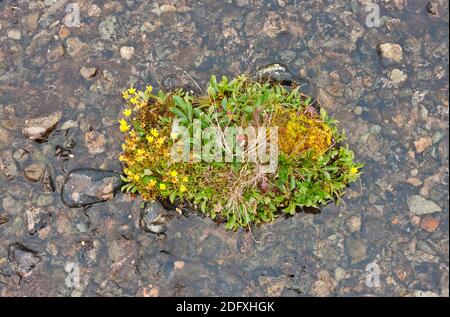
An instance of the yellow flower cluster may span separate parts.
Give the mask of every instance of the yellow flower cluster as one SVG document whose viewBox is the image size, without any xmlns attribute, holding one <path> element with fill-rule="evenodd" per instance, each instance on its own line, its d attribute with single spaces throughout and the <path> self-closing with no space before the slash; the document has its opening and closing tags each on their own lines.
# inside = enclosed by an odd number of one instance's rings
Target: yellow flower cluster
<svg viewBox="0 0 450 317">
<path fill-rule="evenodd" d="M 127 101 L 127 105 L 123 111 L 124 118 L 119 120 L 120 126 L 120 131 L 127 132 L 122 148 L 123 152 L 118 159 L 125 164 L 124 172 L 127 178 L 138 190 L 145 200 L 152 200 L 159 196 L 172 190 L 176 190 L 184 194 L 188 189 L 187 185 L 189 178 L 184 175 L 184 170 L 178 169 L 173 166 L 167 171 L 167 158 L 170 153 L 170 148 L 171 140 L 168 136 L 168 132 L 160 129 L 157 125 L 157 120 L 149 122 L 148 126 L 142 126 L 143 120 L 140 120 L 140 128 L 144 130 L 144 134 L 133 129 L 129 119 L 134 120 L 143 116 L 152 115 L 150 107 L 144 107 L 151 96 L 153 88 L 148 85 L 144 91 L 138 91 L 132 87 L 122 92 L 122 97 Z M 137 116 L 133 118 L 129 118 L 133 115 Z M 161 168 L 161 172 L 154 172 L 160 170 Z"/>
</svg>

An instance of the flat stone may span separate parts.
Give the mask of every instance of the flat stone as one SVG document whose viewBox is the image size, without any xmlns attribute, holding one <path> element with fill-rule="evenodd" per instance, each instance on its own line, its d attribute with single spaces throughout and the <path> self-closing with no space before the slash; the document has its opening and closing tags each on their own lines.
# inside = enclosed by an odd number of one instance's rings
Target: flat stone
<svg viewBox="0 0 450 317">
<path fill-rule="evenodd" d="M 39 14 L 39 12 L 35 12 L 25 16 L 22 20 L 22 22 L 24 26 L 27 30 L 32 31 L 36 30 L 38 26 Z"/>
<path fill-rule="evenodd" d="M 318 278 L 315 282 L 312 289 L 312 294 L 315 296 L 321 297 L 325 297 L 331 295 L 334 291 L 335 293 L 337 283 L 336 282 L 330 275 L 328 271 L 324 270 L 320 270 L 318 274 Z"/>
<path fill-rule="evenodd" d="M 7 33 L 8 38 L 15 40 L 20 40 L 22 38 L 21 31 L 17 29 L 10 29 L 12 30 L 8 30 Z"/>
<path fill-rule="evenodd" d="M 435 15 L 435 16 L 439 14 L 439 13 L 438 9 L 439 5 L 436 1 L 429 1 L 426 6 L 427 10 L 431 15 Z"/>
<path fill-rule="evenodd" d="M 51 214 L 47 212 L 43 209 L 38 207 L 38 208 L 33 207 L 26 210 L 25 215 L 26 213 L 27 226 L 28 232 L 33 235 L 34 234 L 39 230 L 43 228 L 48 225 L 49 220 L 51 216 Z"/>
<path fill-rule="evenodd" d="M 117 26 L 116 27 L 117 20 L 115 16 L 110 16 L 100 23 L 98 28 L 100 35 L 101 39 L 106 40 L 111 40 L 115 35 L 116 30 Z"/>
<path fill-rule="evenodd" d="M 80 70 L 80 74 L 84 77 L 83 78 L 87 80 L 92 78 L 96 76 L 98 72 L 98 68 L 96 67 L 88 67 L 82 66 Z"/>
<path fill-rule="evenodd" d="M 431 216 L 425 216 L 422 220 L 421 218 L 420 226 L 422 229 L 426 231 L 431 233 L 435 231 L 439 226 L 440 223 L 438 219 Z"/>
<path fill-rule="evenodd" d="M 356 264 L 360 262 L 366 258 L 366 244 L 363 240 L 357 239 L 350 239 L 346 240 L 346 248 L 351 258 L 351 262 L 352 264 Z"/>
<path fill-rule="evenodd" d="M 126 46 L 120 48 L 120 55 L 123 59 L 128 60 L 130 60 L 133 56 L 135 52 L 135 51 L 134 47 Z"/>
<path fill-rule="evenodd" d="M 401 70 L 397 69 L 393 69 L 389 74 L 389 78 L 393 81 L 391 82 L 398 84 L 403 82 L 407 79 L 407 75 Z"/>
<path fill-rule="evenodd" d="M 443 209 L 434 202 L 430 200 L 427 200 L 423 197 L 419 195 L 413 195 L 407 198 L 407 204 L 411 212 L 418 216 L 432 213 L 439 212 Z"/>
<path fill-rule="evenodd" d="M 383 43 L 385 44 L 380 44 L 378 47 L 378 51 L 381 59 L 381 63 L 385 66 L 389 66 L 395 63 L 401 63 L 401 62 L 403 58 L 403 52 L 402 48 L 399 44 L 389 43 Z"/>
<path fill-rule="evenodd" d="M 106 143 L 106 139 L 104 135 L 98 132 L 94 131 L 90 131 L 85 134 L 85 145 L 89 152 L 89 153 L 94 154 L 99 154 L 104 152 L 105 150 Z"/>
<path fill-rule="evenodd" d="M 27 138 L 34 140 L 38 140 L 46 138 L 52 131 L 56 128 L 57 124 L 61 118 L 62 114 L 60 111 L 55 112 L 44 116 L 25 120 L 24 125 L 22 132 Z"/>
<path fill-rule="evenodd" d="M 14 266 L 15 271 L 19 276 L 24 277 L 30 275 L 32 272 L 41 261 L 41 257 L 39 256 L 37 252 L 29 248 L 21 243 L 17 242 L 9 245 L 8 248 L 8 259 Z"/>
<path fill-rule="evenodd" d="M 6 147 L 6 145 L 8 145 L 10 141 L 10 136 L 8 131 L 0 126 L 0 149 L 1 151 L 2 147 Z"/>
<path fill-rule="evenodd" d="M 67 206 L 71 208 L 81 207 L 112 199 L 123 184 L 119 173 L 108 171 L 89 169 L 77 169 L 70 172 L 62 187 L 61 196 L 63 203 Z"/>
<path fill-rule="evenodd" d="M 344 279 L 346 275 L 346 271 L 342 268 L 341 267 L 337 267 L 334 272 L 334 277 L 337 282 L 339 282 Z"/>
<path fill-rule="evenodd" d="M 361 218 L 358 216 L 353 216 L 349 218 L 346 223 L 349 228 L 351 232 L 356 232 L 360 231 L 361 227 Z"/>
<path fill-rule="evenodd" d="M 34 182 L 38 182 L 43 178 L 45 170 L 45 164 L 41 163 L 33 163 L 25 168 L 24 171 L 25 176 L 29 181 Z"/>
<path fill-rule="evenodd" d="M 432 139 L 428 137 L 423 137 L 416 141 L 414 141 L 414 145 L 417 153 L 421 153 L 425 151 L 432 143 Z"/>
</svg>

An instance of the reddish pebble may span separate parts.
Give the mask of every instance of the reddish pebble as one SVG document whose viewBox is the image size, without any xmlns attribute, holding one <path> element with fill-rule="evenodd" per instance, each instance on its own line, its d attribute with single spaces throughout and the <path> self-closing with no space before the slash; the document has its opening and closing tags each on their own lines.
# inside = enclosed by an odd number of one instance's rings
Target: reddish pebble
<svg viewBox="0 0 450 317">
<path fill-rule="evenodd" d="M 420 225 L 422 229 L 430 233 L 435 231 L 439 226 L 439 220 L 430 216 L 429 216 L 422 218 Z"/>
</svg>

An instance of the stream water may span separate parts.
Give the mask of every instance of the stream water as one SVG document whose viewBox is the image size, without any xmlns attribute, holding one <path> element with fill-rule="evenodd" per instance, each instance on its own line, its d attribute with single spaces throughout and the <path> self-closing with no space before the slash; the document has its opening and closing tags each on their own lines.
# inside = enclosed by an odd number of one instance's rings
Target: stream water
<svg viewBox="0 0 450 317">
<path fill-rule="evenodd" d="M 380 26 L 367 25 L 369 0 L 336 1 L 318 0 L 207 0 L 121 1 L 0 0 L 0 296 L 281 296 L 448 296 L 449 272 L 449 226 L 448 161 L 449 145 L 448 0 L 372 0 L 380 10 Z M 207 218 L 191 215 L 187 218 L 175 214 L 163 236 L 145 232 L 139 227 L 140 200 L 120 193 L 111 201 L 86 208 L 68 208 L 61 203 L 60 194 L 62 182 L 70 170 L 83 167 L 119 171 L 120 134 L 117 121 L 123 106 L 119 91 L 132 85 L 141 88 L 150 83 L 157 90 L 197 83 L 204 88 L 211 74 L 233 76 L 272 62 L 284 62 L 295 75 L 308 78 L 321 105 L 337 118 L 348 136 L 347 142 L 359 161 L 365 164 L 361 180 L 349 188 L 341 206 L 329 205 L 316 215 L 303 213 L 246 231 L 230 232 Z M 26 119 L 58 113 L 63 115 L 54 131 L 44 143 L 28 139 L 21 132 Z M 38 182 L 30 182 L 24 175 L 26 168 L 35 163 L 47 169 L 56 191 Z M 402 49 L 393 62 L 385 64 L 378 45 L 385 43 L 398 44 Z M 79 9 L 80 25 L 72 23 L 73 5 Z M 64 156 L 60 150 L 69 148 Z"/>
</svg>

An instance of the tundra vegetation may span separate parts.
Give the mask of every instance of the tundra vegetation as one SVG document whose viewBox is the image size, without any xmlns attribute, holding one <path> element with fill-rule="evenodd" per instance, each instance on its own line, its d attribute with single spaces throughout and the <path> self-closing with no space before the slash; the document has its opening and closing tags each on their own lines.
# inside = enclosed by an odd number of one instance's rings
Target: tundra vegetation
<svg viewBox="0 0 450 317">
<path fill-rule="evenodd" d="M 224 76 L 219 82 L 213 75 L 205 93 L 196 95 L 180 89 L 174 91 L 154 93 L 151 85 L 141 92 L 132 87 L 123 92 L 122 96 L 126 103 L 120 123 L 120 130 L 125 134 L 120 161 L 124 164 L 123 191 L 140 194 L 145 201 L 164 200 L 177 204 L 188 204 L 192 209 L 205 214 L 218 221 L 226 223 L 226 228 L 235 230 L 240 227 L 248 227 L 252 224 L 269 222 L 281 215 L 291 215 L 307 207 L 319 208 L 332 201 L 339 203 L 348 184 L 359 179 L 361 164 L 355 163 L 353 152 L 344 144 L 345 132 L 338 129 L 337 122 L 318 106 L 316 101 L 300 92 L 298 86 L 285 87 L 279 84 L 258 83 L 243 74 L 231 80 Z M 261 154 L 266 154 L 276 149 L 276 169 L 266 169 L 267 163 L 261 160 Z M 224 134 L 231 129 L 238 132 L 231 138 Z M 256 139 L 243 131 L 254 131 Z M 179 160 L 186 147 L 190 151 Z M 213 160 L 204 158 L 208 156 L 214 150 Z M 211 134 L 204 131 L 216 131 Z"/>
</svg>

